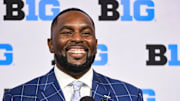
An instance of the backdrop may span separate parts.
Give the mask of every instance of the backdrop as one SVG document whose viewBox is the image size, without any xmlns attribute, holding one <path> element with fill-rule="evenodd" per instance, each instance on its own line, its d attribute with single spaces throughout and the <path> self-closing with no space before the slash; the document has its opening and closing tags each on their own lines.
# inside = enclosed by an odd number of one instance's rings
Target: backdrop
<svg viewBox="0 0 180 101">
<path fill-rule="evenodd" d="M 50 36 L 50 25 L 52 20 L 56 14 L 64 9 L 74 7 L 80 8 L 88 13 L 92 17 L 95 22 L 96 28 L 96 33 L 98 40 L 98 52 L 93 68 L 98 72 L 116 79 L 130 83 L 142 89 L 143 91 L 145 101 L 180 101 L 180 79 L 179 81 L 180 73 L 180 55 L 178 54 L 180 46 L 179 36 L 180 28 L 180 0 L 103 0 L 38 0 L 1 0 L 0 3 L 0 82 L 0 100 L 3 96 L 4 89 L 12 88 L 48 72 L 53 67 L 52 65 L 53 55 L 48 51 L 47 40 Z"/>
</svg>

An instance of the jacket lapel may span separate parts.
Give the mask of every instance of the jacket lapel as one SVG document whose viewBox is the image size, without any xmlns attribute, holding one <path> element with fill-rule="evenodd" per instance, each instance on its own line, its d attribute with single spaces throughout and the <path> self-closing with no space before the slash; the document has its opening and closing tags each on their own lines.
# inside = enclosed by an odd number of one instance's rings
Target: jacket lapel
<svg viewBox="0 0 180 101">
<path fill-rule="evenodd" d="M 112 100 L 112 96 L 108 89 L 105 85 L 104 77 L 101 75 L 100 75 L 94 71 L 93 70 L 93 75 L 92 90 L 92 96 L 95 100 L 96 101 L 111 101 Z"/>
<path fill-rule="evenodd" d="M 53 68 L 50 72 L 41 78 L 40 79 L 40 83 L 37 94 L 38 101 L 65 101 L 65 99 L 61 89 L 58 83 L 54 73 L 54 69 Z M 107 85 L 106 80 L 103 79 L 105 79 L 104 76 L 103 76 L 99 74 L 94 71 L 93 70 L 93 74 L 92 89 L 92 96 L 95 100 L 96 101 L 112 101 L 113 97 L 113 96 L 109 91 Z"/>
<path fill-rule="evenodd" d="M 38 92 L 37 97 L 39 101 L 65 101 L 65 99 L 61 89 L 58 83 L 54 73 L 54 69 L 52 69 L 48 74 L 42 77 L 40 83 L 41 81 Z"/>
</svg>

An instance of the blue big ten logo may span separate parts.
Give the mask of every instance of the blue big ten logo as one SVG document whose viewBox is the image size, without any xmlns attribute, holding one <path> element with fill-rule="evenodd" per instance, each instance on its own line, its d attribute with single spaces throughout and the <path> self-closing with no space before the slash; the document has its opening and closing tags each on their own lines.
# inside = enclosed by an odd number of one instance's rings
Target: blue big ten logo
<svg viewBox="0 0 180 101">
<path fill-rule="evenodd" d="M 143 97 L 145 101 L 156 101 L 155 96 L 155 91 L 152 89 L 142 89 L 143 93 Z"/>
<path fill-rule="evenodd" d="M 95 66 L 97 66 L 106 65 L 108 61 L 108 52 L 107 54 L 108 49 L 106 45 L 104 44 L 98 44 L 97 49 L 98 52 L 97 53 L 96 58 L 93 64 Z"/>
<path fill-rule="evenodd" d="M 46 21 L 51 20 L 60 12 L 60 7 L 59 9 L 60 4 L 61 3 L 57 0 L 27 0 L 25 2 L 22 0 L 4 0 L 4 4 L 6 5 L 6 15 L 4 15 L 4 20 L 23 20 L 25 17 L 27 21 L 37 21 L 39 19 Z M 23 11 L 23 8 L 25 4 L 29 7 L 26 8 L 28 8 L 28 12 Z M 48 12 L 46 11 L 50 9 L 46 9 L 49 7 L 53 7 L 49 10 L 51 10 L 49 14 L 47 14 Z M 38 14 L 36 14 L 36 9 L 38 10 Z M 38 3 L 38 8 L 36 5 L 37 1 Z M 28 14 L 25 14 L 26 13 Z"/>
<path fill-rule="evenodd" d="M 153 0 L 120 0 L 120 4 L 118 1 L 119 0 L 99 0 L 99 4 L 101 5 L 101 15 L 99 16 L 99 20 L 101 21 L 116 20 L 120 19 L 122 21 L 134 21 L 132 20 L 139 21 L 152 21 L 154 18 L 155 12 L 154 8 L 154 4 Z M 118 11 L 118 8 L 121 3 L 122 12 Z"/>
<path fill-rule="evenodd" d="M 146 62 L 146 65 L 165 65 L 168 61 L 168 65 L 171 66 L 180 66 L 180 60 L 178 60 L 178 45 L 176 44 L 170 44 L 169 43 L 168 48 L 170 52 L 170 60 L 168 60 L 167 56 L 165 54 L 167 50 L 166 46 L 161 44 L 148 44 L 147 46 L 146 44 L 146 48 L 149 52 L 148 59 Z"/>
<path fill-rule="evenodd" d="M 10 65 L 13 61 L 13 52 L 12 54 L 13 49 L 11 45 L 9 44 L 0 44 L 0 65 Z"/>
</svg>

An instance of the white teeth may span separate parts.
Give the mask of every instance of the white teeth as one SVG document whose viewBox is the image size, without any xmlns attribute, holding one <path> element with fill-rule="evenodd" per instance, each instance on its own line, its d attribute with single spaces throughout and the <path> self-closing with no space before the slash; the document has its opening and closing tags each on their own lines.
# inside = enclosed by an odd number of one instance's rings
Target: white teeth
<svg viewBox="0 0 180 101">
<path fill-rule="evenodd" d="M 82 54 L 86 52 L 82 49 L 71 49 L 67 52 L 75 54 Z"/>
</svg>

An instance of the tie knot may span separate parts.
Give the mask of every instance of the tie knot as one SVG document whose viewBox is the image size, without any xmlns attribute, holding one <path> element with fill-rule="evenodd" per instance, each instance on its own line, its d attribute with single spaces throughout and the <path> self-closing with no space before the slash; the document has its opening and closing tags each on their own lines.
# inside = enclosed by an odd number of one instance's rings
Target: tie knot
<svg viewBox="0 0 180 101">
<path fill-rule="evenodd" d="M 83 83 L 80 81 L 75 81 L 73 82 L 72 83 L 73 89 L 76 90 L 80 90 L 81 86 L 82 88 Z"/>
</svg>

